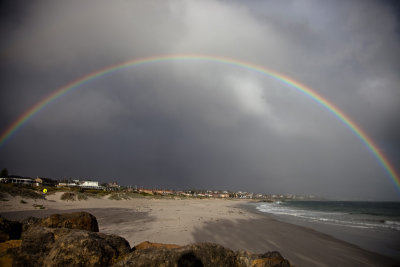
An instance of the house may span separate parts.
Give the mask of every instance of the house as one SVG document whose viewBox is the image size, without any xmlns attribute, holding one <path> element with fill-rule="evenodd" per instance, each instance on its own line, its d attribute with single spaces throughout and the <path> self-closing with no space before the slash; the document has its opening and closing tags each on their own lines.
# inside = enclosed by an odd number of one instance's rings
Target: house
<svg viewBox="0 0 400 267">
<path fill-rule="evenodd" d="M 35 180 L 35 185 L 38 186 L 57 186 L 58 182 L 55 180 L 47 178 L 43 178 L 37 177 Z"/>
<path fill-rule="evenodd" d="M 107 189 L 110 190 L 116 190 L 120 188 L 120 184 L 119 186 L 117 182 L 113 182 L 111 183 L 107 183 Z"/>
<path fill-rule="evenodd" d="M 105 189 L 101 186 L 99 186 L 99 182 L 97 181 L 79 181 L 79 182 L 78 186 L 82 188 L 89 189 Z"/>
<path fill-rule="evenodd" d="M 65 187 L 63 186 L 70 187 L 79 187 L 85 189 L 93 189 L 102 190 L 106 189 L 102 186 L 99 186 L 99 182 L 97 181 L 87 181 L 73 180 L 73 183 L 58 183 L 58 187 Z"/>
<path fill-rule="evenodd" d="M 18 178 L 11 177 L 7 178 L 0 178 L 0 182 L 5 183 L 10 183 L 20 185 L 26 185 L 31 186 L 35 185 L 35 180 L 31 178 Z"/>
</svg>

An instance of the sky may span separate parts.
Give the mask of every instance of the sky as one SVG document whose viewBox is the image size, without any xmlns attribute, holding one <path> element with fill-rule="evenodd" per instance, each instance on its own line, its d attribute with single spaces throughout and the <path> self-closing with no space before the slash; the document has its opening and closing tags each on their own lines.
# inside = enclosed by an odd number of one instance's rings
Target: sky
<svg viewBox="0 0 400 267">
<path fill-rule="evenodd" d="M 364 144 L 337 118 L 315 101 L 284 84 L 264 75 L 241 67 L 207 61 L 178 61 L 154 63 L 121 70 L 91 81 L 51 103 L 23 125 L 0 149 L 0 168 L 7 168 L 10 174 L 34 177 L 89 179 L 135 186 L 181 189 L 239 190 L 270 194 L 309 194 L 334 199 L 357 200 L 400 200 L 400 191 Z M 400 173 L 400 26 L 399 5 L 394 1 L 327 1 L 311 0 L 255 1 L 179 1 L 13 1 L 0 2 L 0 72 L 0 132 L 4 132 L 18 117 L 46 96 L 70 82 L 104 67 L 130 60 L 154 56 L 176 54 L 195 54 L 225 57 L 259 65 L 284 74 L 314 90 L 342 110 L 370 136 Z"/>
</svg>

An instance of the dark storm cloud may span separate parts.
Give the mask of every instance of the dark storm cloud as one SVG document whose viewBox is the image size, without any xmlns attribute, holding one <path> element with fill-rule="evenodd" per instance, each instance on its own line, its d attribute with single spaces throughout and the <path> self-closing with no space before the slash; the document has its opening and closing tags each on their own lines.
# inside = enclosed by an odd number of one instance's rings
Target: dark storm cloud
<svg viewBox="0 0 400 267">
<path fill-rule="evenodd" d="M 398 199 L 398 193 L 385 172 L 359 140 L 341 123 L 321 106 L 290 88 L 263 75 L 236 67 L 208 62 L 180 62 L 157 63 L 123 70 L 90 82 L 57 100 L 30 120 L 2 149 L 0 163 L 12 173 L 34 176 L 92 178 L 106 181 L 117 180 L 124 184 L 176 188 L 215 188 L 273 193 L 311 194 L 351 199 Z M 25 110 L 57 88 L 83 75 L 108 65 L 135 58 L 174 53 L 194 53 L 224 56 L 255 63 L 284 73 L 306 84 L 337 105 L 374 138 L 396 166 L 400 169 L 398 114 L 400 105 L 399 76 L 399 21 L 390 5 L 376 1 L 350 1 L 343 3 L 312 1 L 270 1 L 222 2 L 218 1 L 64 2 L 43 1 L 30 6 L 15 4 L 1 21 L 1 34 L 7 42 L 1 43 L 1 97 L 4 103 L 1 108 L 0 126 L 3 130 Z"/>
</svg>

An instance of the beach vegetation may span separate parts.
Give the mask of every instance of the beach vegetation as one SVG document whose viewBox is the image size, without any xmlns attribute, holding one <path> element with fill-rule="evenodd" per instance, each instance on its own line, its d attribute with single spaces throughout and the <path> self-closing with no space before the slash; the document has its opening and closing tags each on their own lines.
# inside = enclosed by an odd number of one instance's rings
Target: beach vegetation
<svg viewBox="0 0 400 267">
<path fill-rule="evenodd" d="M 97 197 L 101 197 L 111 194 L 109 193 L 111 192 L 102 190 L 88 189 L 84 189 L 80 191 L 83 192 L 89 196 Z"/>
<path fill-rule="evenodd" d="M 36 208 L 40 209 L 44 209 L 46 208 L 42 205 L 38 204 L 33 204 L 33 207 Z"/>
<path fill-rule="evenodd" d="M 109 197 L 110 200 L 122 200 L 124 199 L 127 200 L 131 198 L 125 193 L 111 193 L 111 195 Z"/>
<path fill-rule="evenodd" d="M 145 192 L 140 192 L 136 194 L 147 197 L 153 197 L 153 195 Z"/>
<path fill-rule="evenodd" d="M 21 197 L 37 199 L 42 198 L 42 195 L 36 191 L 36 190 L 29 186 L 18 185 L 10 184 L 0 184 L 0 192 L 5 193 L 7 193 L 12 196 L 21 196 Z"/>
<path fill-rule="evenodd" d="M 62 194 L 60 198 L 61 200 L 68 201 L 75 201 L 76 199 L 76 194 L 71 192 L 66 192 Z"/>
<path fill-rule="evenodd" d="M 77 195 L 77 197 L 79 201 L 83 200 L 87 200 L 88 198 L 87 194 L 79 192 Z"/>
</svg>

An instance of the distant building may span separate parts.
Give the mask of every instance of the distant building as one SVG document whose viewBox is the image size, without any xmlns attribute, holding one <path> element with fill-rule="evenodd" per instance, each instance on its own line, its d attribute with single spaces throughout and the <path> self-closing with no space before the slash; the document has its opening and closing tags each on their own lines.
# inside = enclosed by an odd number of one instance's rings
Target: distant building
<svg viewBox="0 0 400 267">
<path fill-rule="evenodd" d="M 37 177 L 35 180 L 35 185 L 38 186 L 57 186 L 58 182 L 55 180 L 47 178 L 43 178 Z"/>
<path fill-rule="evenodd" d="M 153 190 L 153 194 L 167 195 L 171 195 L 175 193 L 174 191 L 170 190 Z"/>
<path fill-rule="evenodd" d="M 82 188 L 89 189 L 105 189 L 101 186 L 99 186 L 99 182 L 97 181 L 80 181 L 78 186 Z"/>
<path fill-rule="evenodd" d="M 112 183 L 107 183 L 107 184 L 106 186 L 108 190 L 116 190 L 120 188 L 120 184 L 119 186 L 117 182 L 110 182 Z"/>
<path fill-rule="evenodd" d="M 58 183 L 58 187 L 77 187 L 87 189 L 93 189 L 102 190 L 106 189 L 102 186 L 99 186 L 99 182 L 97 181 L 87 181 L 73 180 L 73 183 Z"/>
<path fill-rule="evenodd" d="M 0 182 L 3 183 L 9 183 L 13 184 L 22 185 L 34 186 L 35 184 L 35 180 L 31 178 L 0 178 Z"/>
</svg>

